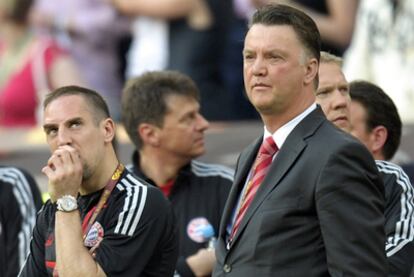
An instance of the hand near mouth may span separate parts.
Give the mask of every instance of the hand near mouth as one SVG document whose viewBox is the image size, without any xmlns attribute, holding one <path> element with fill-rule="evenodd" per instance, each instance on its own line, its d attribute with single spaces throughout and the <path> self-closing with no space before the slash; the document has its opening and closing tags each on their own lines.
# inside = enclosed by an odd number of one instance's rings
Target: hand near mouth
<svg viewBox="0 0 414 277">
<path fill-rule="evenodd" d="M 80 156 L 77 150 L 71 146 L 65 145 L 55 150 L 49 159 L 47 165 L 41 170 L 49 178 L 48 189 L 52 202 L 64 195 L 71 195 L 76 197 L 78 193 L 81 184 L 83 172 L 82 162 L 81 161 Z"/>
</svg>

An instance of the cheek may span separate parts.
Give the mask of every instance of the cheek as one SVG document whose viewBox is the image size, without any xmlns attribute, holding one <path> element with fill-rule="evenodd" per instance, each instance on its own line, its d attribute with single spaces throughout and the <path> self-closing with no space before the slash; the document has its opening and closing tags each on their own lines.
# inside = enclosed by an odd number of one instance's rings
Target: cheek
<svg viewBox="0 0 414 277">
<path fill-rule="evenodd" d="M 47 144 L 48 144 L 51 151 L 52 152 L 54 152 L 58 147 L 55 139 L 51 139 L 47 138 Z"/>
<path fill-rule="evenodd" d="M 364 132 L 361 132 L 360 127 L 361 126 L 353 126 L 353 128 L 351 132 L 351 134 L 359 140 L 365 145 L 367 146 L 367 138 L 364 134 Z"/>
<path fill-rule="evenodd" d="M 248 85 L 250 81 L 252 75 L 250 69 L 245 66 L 243 71 L 244 83 L 246 87 L 247 89 L 248 87 Z"/>
<path fill-rule="evenodd" d="M 274 65 L 268 67 L 269 73 L 269 77 L 274 80 L 278 80 L 279 82 L 283 83 L 287 81 L 290 82 L 289 80 L 296 79 L 298 78 L 300 72 L 287 65 Z"/>
<path fill-rule="evenodd" d="M 329 105 L 329 101 L 325 98 L 322 99 L 317 97 L 316 99 L 317 105 L 318 103 L 321 107 L 323 111 L 327 118 L 329 118 L 329 111 L 330 113 Z"/>
</svg>

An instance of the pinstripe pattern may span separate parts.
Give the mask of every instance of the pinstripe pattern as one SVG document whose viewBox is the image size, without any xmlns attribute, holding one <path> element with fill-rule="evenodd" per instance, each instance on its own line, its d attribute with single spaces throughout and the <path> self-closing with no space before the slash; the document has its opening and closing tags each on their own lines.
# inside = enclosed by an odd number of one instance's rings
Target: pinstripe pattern
<svg viewBox="0 0 414 277">
<path fill-rule="evenodd" d="M 0 180 L 13 186 L 12 190 L 15 197 L 19 205 L 21 216 L 22 214 L 22 225 L 20 230 L 18 234 L 19 260 L 19 265 L 22 266 L 29 250 L 30 238 L 35 224 L 36 218 L 36 208 L 34 202 L 33 197 L 29 183 L 24 174 L 19 170 L 15 168 L 11 167 L 0 168 Z"/>
<path fill-rule="evenodd" d="M 129 173 L 122 179 L 120 183 L 117 184 L 117 188 L 121 191 L 126 191 L 126 196 L 122 212 L 118 215 L 118 221 L 114 231 L 114 233 L 119 234 L 131 236 L 133 235 L 138 225 L 142 215 L 146 202 L 148 189 L 145 185 L 140 182 Z"/>
<path fill-rule="evenodd" d="M 191 163 L 191 169 L 193 173 L 197 176 L 205 177 L 212 176 L 220 176 L 227 179 L 231 181 L 233 181 L 234 175 L 234 170 L 224 166 L 215 164 L 209 164 L 194 160 Z"/>
<path fill-rule="evenodd" d="M 414 195 L 414 191 L 408 177 L 400 167 L 392 163 L 384 161 L 376 161 L 376 164 L 379 171 L 386 174 L 391 174 L 395 175 L 396 179 L 396 183 L 401 186 L 402 191 L 400 199 L 400 217 L 395 225 L 395 231 L 394 235 L 387 238 L 386 247 L 386 251 L 387 257 L 389 257 L 396 253 L 405 246 L 409 242 L 413 241 L 414 237 L 414 201 L 413 203 Z"/>
</svg>

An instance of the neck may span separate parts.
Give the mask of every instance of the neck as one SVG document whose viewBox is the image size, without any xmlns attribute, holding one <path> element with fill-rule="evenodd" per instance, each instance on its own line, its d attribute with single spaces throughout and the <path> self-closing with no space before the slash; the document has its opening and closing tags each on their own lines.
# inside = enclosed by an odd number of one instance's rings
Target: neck
<svg viewBox="0 0 414 277">
<path fill-rule="evenodd" d="M 374 159 L 377 160 L 386 160 L 384 156 L 381 152 L 374 152 L 376 153 L 372 153 Z"/>
<path fill-rule="evenodd" d="M 263 122 L 269 132 L 273 134 L 276 131 L 281 127 L 302 113 L 312 105 L 316 101 L 311 91 L 302 94 L 302 98 L 298 101 L 287 106 L 287 108 L 283 111 L 278 112 L 277 114 L 273 112 L 268 114 L 266 113 L 260 113 Z"/>
<path fill-rule="evenodd" d="M 97 166 L 92 174 L 88 180 L 84 180 L 81 185 L 80 191 L 79 191 L 81 195 L 85 195 L 93 193 L 102 189 L 105 187 L 116 169 L 119 163 L 119 162 L 113 149 L 111 149 L 108 155 L 104 155 L 103 162 Z"/>
<path fill-rule="evenodd" d="M 140 167 L 141 171 L 149 178 L 159 187 L 165 186 L 168 182 L 176 178 L 180 170 L 189 161 L 176 158 L 168 157 L 168 155 L 162 154 L 144 147 L 145 148 L 139 151 Z"/>
</svg>

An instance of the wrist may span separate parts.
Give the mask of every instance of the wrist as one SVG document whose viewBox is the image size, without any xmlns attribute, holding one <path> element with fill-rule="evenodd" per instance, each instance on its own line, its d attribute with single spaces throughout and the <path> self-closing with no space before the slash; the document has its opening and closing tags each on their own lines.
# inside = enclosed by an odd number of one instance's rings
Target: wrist
<svg viewBox="0 0 414 277">
<path fill-rule="evenodd" d="M 78 209 L 78 205 L 77 200 L 74 196 L 70 195 L 64 195 L 59 198 L 58 198 L 56 202 L 58 211 L 66 212 L 70 212 L 74 211 Z"/>
</svg>

